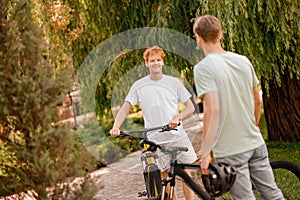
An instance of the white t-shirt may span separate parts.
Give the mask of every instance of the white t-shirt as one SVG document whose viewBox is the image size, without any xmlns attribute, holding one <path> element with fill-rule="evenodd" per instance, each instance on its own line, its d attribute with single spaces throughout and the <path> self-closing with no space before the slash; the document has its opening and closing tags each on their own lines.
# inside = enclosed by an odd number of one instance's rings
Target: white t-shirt
<svg viewBox="0 0 300 200">
<path fill-rule="evenodd" d="M 248 59 L 244 56 L 230 52 L 222 54 L 209 54 L 194 67 L 194 76 L 197 94 L 200 98 L 205 94 L 212 92 L 217 92 L 219 97 L 220 107 L 220 115 L 218 131 L 213 146 L 213 153 L 216 158 L 239 154 L 258 147 L 264 143 L 263 137 L 256 126 L 254 112 L 254 105 L 253 88 L 259 83 L 252 65 Z"/>
<path fill-rule="evenodd" d="M 128 94 L 124 100 L 128 102 L 133 106 L 139 103 L 141 104 L 144 121 L 145 128 L 150 128 L 168 124 L 171 120 L 178 112 L 179 100 L 183 103 L 189 99 L 191 95 L 181 82 L 176 78 L 167 75 L 163 75 L 162 79 L 158 80 L 152 80 L 149 75 L 140 79 L 133 84 Z M 149 135 L 148 139 L 158 144 L 173 142 L 179 140 L 184 136 L 186 136 L 186 133 L 183 128 L 182 123 L 178 128 L 177 126 L 178 131 L 173 130 L 169 132 L 154 132 Z"/>
</svg>

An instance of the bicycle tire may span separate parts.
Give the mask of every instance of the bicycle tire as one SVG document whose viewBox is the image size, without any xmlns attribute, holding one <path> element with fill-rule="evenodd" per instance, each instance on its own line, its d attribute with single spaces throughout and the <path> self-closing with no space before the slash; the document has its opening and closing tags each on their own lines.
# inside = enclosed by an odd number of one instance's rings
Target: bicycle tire
<svg viewBox="0 0 300 200">
<path fill-rule="evenodd" d="M 300 167 L 295 164 L 292 162 L 285 160 L 272 160 L 274 161 L 270 161 L 271 167 L 272 167 L 276 182 L 279 188 L 281 189 L 286 200 L 300 200 Z"/>
<path fill-rule="evenodd" d="M 161 192 L 162 185 L 161 181 L 161 177 L 160 170 L 159 171 L 156 165 L 152 165 L 147 167 L 149 168 L 142 174 L 144 174 L 144 178 L 147 194 L 148 198 L 158 197 Z"/>
<path fill-rule="evenodd" d="M 277 185 L 281 190 L 286 200 L 300 200 L 300 169 L 297 165 L 290 161 L 284 160 L 273 160 L 269 162 L 272 168 L 275 179 Z M 255 195 L 257 200 L 260 200 L 261 198 L 257 193 L 257 192 L 254 187 Z"/>
</svg>

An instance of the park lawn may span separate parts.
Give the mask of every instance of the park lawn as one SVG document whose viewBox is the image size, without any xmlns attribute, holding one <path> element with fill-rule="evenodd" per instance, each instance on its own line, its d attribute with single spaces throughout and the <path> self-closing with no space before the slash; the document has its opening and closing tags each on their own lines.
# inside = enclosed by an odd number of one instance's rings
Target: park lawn
<svg viewBox="0 0 300 200">
<path fill-rule="evenodd" d="M 269 155 L 270 160 L 288 160 L 293 162 L 299 166 L 300 166 L 300 143 L 298 142 L 286 143 L 278 142 L 274 142 L 268 141 L 268 136 L 267 127 L 264 115 L 264 113 L 262 113 L 260 122 L 259 126 L 262 134 L 263 136 L 266 141 L 268 147 Z"/>
<path fill-rule="evenodd" d="M 271 142 L 267 142 L 268 149 L 269 153 L 270 160 L 277 160 L 279 159 L 284 160 L 288 160 L 293 162 L 299 166 L 300 166 L 300 143 L 296 142 L 289 143 Z"/>
</svg>

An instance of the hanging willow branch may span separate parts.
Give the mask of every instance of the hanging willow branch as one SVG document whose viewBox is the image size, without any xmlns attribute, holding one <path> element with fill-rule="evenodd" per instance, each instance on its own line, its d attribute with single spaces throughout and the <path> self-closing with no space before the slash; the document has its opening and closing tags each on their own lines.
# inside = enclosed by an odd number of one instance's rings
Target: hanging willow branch
<svg viewBox="0 0 300 200">
<path fill-rule="evenodd" d="M 186 1 L 182 0 L 164 1 L 155 0 L 147 1 L 133 0 L 129 1 L 125 0 L 117 3 L 111 0 L 95 1 L 79 0 L 67 0 L 68 5 L 75 11 L 74 17 L 69 26 L 78 27 L 83 27 L 83 34 L 73 42 L 72 50 L 74 54 L 73 58 L 75 67 L 78 69 L 85 58 L 93 48 L 103 41 L 119 33 L 136 28 L 147 27 L 156 27 L 172 29 L 185 34 L 190 37 L 192 36 L 192 26 L 194 18 L 199 15 L 210 14 L 216 15 L 223 22 L 223 45 L 225 49 L 246 55 L 252 62 L 259 77 L 269 80 L 275 80 L 280 85 L 281 80 L 280 78 L 283 73 L 290 73 L 290 77 L 300 77 L 299 66 L 299 50 L 300 42 L 299 29 L 300 25 L 299 10 L 299 1 L 277 0 L 248 1 L 244 0 L 232 1 L 227 0 L 213 1 L 203 1 L 198 0 Z M 191 84 L 193 81 L 192 66 L 177 55 L 168 55 L 167 60 L 168 64 L 174 66 L 178 71 L 179 69 Z M 118 69 L 123 69 L 130 70 L 129 62 L 134 62 L 140 59 L 141 54 L 132 53 L 132 56 L 128 56 L 124 59 L 131 59 L 128 61 L 117 62 L 112 65 Z M 264 87 L 268 88 L 268 82 L 266 82 Z M 135 42 L 147 42 L 145 41 L 132 41 Z"/>
</svg>

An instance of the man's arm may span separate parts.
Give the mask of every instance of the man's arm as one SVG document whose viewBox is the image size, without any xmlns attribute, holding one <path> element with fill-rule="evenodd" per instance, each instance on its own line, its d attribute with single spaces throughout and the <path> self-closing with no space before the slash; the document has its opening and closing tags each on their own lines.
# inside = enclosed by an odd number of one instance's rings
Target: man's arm
<svg viewBox="0 0 300 200">
<path fill-rule="evenodd" d="M 202 173 L 206 174 L 210 173 L 207 170 L 208 166 L 211 161 L 211 153 L 214 141 L 217 133 L 219 120 L 219 115 L 220 109 L 219 104 L 219 100 L 217 92 L 213 92 L 211 93 L 205 94 L 203 98 L 204 115 L 203 124 L 202 142 L 201 153 L 201 163 Z"/>
<path fill-rule="evenodd" d="M 254 98 L 254 113 L 257 127 L 259 125 L 261 114 L 261 100 L 258 88 L 257 86 L 253 88 Z"/>
<path fill-rule="evenodd" d="M 170 121 L 169 126 L 172 128 L 176 128 L 179 122 L 180 121 L 186 118 L 191 115 L 194 111 L 195 109 L 193 104 L 191 100 L 189 99 L 183 103 L 184 105 L 184 107 L 182 111 L 173 117 L 174 118 Z"/>
<path fill-rule="evenodd" d="M 110 130 L 110 134 L 113 136 L 119 136 L 120 134 L 120 127 L 126 118 L 129 111 L 131 107 L 131 104 L 128 102 L 124 102 L 124 103 L 121 108 L 118 112 L 114 122 L 113 128 Z"/>
</svg>

